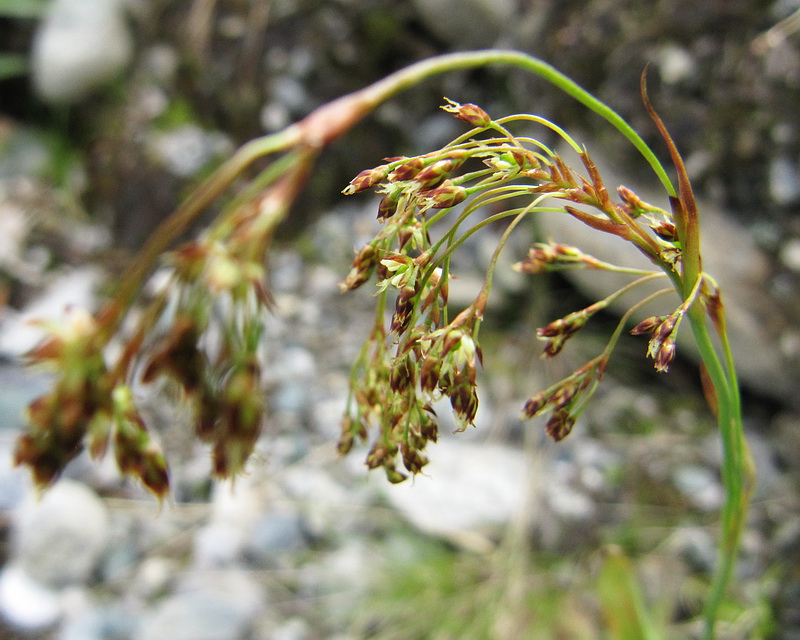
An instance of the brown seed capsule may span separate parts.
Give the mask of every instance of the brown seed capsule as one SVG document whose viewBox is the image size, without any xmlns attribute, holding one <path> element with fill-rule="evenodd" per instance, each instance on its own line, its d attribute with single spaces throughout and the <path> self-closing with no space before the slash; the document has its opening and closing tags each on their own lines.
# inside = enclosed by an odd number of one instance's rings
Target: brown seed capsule
<svg viewBox="0 0 800 640">
<path fill-rule="evenodd" d="M 389 182 L 396 182 L 409 180 L 417 176 L 424 167 L 424 163 L 421 158 L 415 157 L 395 168 L 388 176 Z"/>
<path fill-rule="evenodd" d="M 442 361 L 438 355 L 429 354 L 423 361 L 420 370 L 420 384 L 422 391 L 429 393 L 433 393 L 439 383 L 441 373 Z"/>
<path fill-rule="evenodd" d="M 549 396 L 546 392 L 542 391 L 537 393 L 527 400 L 523 408 L 523 416 L 529 418 L 533 418 L 546 408 L 549 404 Z"/>
<path fill-rule="evenodd" d="M 414 308 L 416 291 L 414 287 L 406 286 L 400 292 L 397 298 L 395 311 L 392 317 L 390 332 L 398 335 L 404 332 L 408 327 L 412 317 Z"/>
<path fill-rule="evenodd" d="M 555 441 L 559 441 L 565 438 L 571 431 L 575 423 L 575 419 L 567 410 L 557 410 L 548 421 L 545 428 L 546 433 Z"/>
<path fill-rule="evenodd" d="M 433 203 L 429 206 L 434 209 L 441 209 L 453 207 L 462 202 L 467 198 L 467 190 L 463 187 L 455 185 L 449 180 L 445 180 L 439 187 L 423 191 L 420 195 L 426 203 Z"/>
<path fill-rule="evenodd" d="M 452 113 L 458 118 L 473 127 L 480 128 L 484 128 L 488 127 L 492 124 L 492 120 L 486 111 L 477 105 L 471 103 L 461 104 L 446 98 L 448 104 L 440 107 L 445 111 Z"/>
<path fill-rule="evenodd" d="M 373 186 L 385 178 L 388 172 L 388 168 L 385 164 L 372 169 L 367 169 L 359 173 L 341 193 L 348 195 L 356 194 Z"/>
<path fill-rule="evenodd" d="M 656 329 L 664 321 L 664 316 L 653 316 L 645 319 L 632 328 L 629 332 L 633 335 L 641 335 L 652 334 Z"/>
<path fill-rule="evenodd" d="M 660 372 L 667 372 L 671 363 L 674 359 L 676 354 L 676 345 L 675 340 L 671 337 L 666 337 L 661 343 L 655 355 L 655 369 Z"/>
<path fill-rule="evenodd" d="M 652 230 L 657 236 L 666 241 L 672 243 L 678 242 L 679 238 L 676 226 L 675 224 L 669 221 L 660 221 L 651 225 Z"/>
<path fill-rule="evenodd" d="M 385 195 L 379 204 L 377 218 L 379 220 L 384 220 L 395 214 L 398 204 L 398 194 L 390 193 Z"/>
</svg>

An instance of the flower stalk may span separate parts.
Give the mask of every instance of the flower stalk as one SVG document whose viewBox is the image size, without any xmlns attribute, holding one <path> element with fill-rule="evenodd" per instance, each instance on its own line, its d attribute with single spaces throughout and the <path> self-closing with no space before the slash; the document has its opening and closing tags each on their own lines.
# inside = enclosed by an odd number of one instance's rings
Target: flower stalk
<svg viewBox="0 0 800 640">
<path fill-rule="evenodd" d="M 536 242 L 516 268 L 526 274 L 581 268 L 625 273 L 638 278 L 610 297 L 538 329 L 547 357 L 555 357 L 582 328 L 614 299 L 657 277 L 668 277 L 681 301 L 677 310 L 638 321 L 633 335 L 651 335 L 647 351 L 658 371 L 667 371 L 675 355 L 678 328 L 686 317 L 699 348 L 709 404 L 717 419 L 724 456 L 722 472 L 725 491 L 718 567 L 705 608 L 706 640 L 713 640 L 719 610 L 732 577 L 753 483 L 753 466 L 743 434 L 739 390 L 720 291 L 701 267 L 699 213 L 681 156 L 647 95 L 644 74 L 640 88 L 645 107 L 665 142 L 678 178 L 677 191 L 654 152 L 621 116 L 548 64 L 518 51 L 490 50 L 454 53 L 425 60 L 323 106 L 284 131 L 248 142 L 198 187 L 147 242 L 108 303 L 95 314 L 76 314 L 66 331 L 57 327 L 27 356 L 32 363 L 52 366 L 59 374 L 52 390 L 29 405 L 29 430 L 17 441 L 16 462 L 31 467 L 36 484 L 46 487 L 83 448 L 98 458 L 111 446 L 121 471 L 138 478 L 160 498 L 169 490 L 167 460 L 139 414 L 135 389 L 162 378 L 177 388 L 194 413 L 196 436 L 211 447 L 215 473 L 226 478 L 241 472 L 253 450 L 268 408 L 261 377 L 264 356 L 262 338 L 271 305 L 268 259 L 275 229 L 288 215 L 320 152 L 390 97 L 437 74 L 478 67 L 513 66 L 538 75 L 610 123 L 634 145 L 659 179 L 669 198 L 671 212 L 644 202 L 629 188 L 608 189 L 587 149 L 556 124 L 529 113 L 494 119 L 480 106 L 449 101 L 442 107 L 471 129 L 441 149 L 413 157 L 390 158 L 358 174 L 343 191 L 347 196 L 373 189 L 383 196 L 376 213 L 382 228 L 359 250 L 340 288 L 345 293 L 377 280 L 376 324 L 351 372 L 351 391 L 337 449 L 346 454 L 358 442 L 368 443 L 367 467 L 382 468 L 392 483 L 422 471 L 428 461 L 424 448 L 438 437 L 437 401 L 449 401 L 457 432 L 474 425 L 478 410 L 478 369 L 484 360 L 479 337 L 500 253 L 526 220 L 540 213 L 569 215 L 595 230 L 632 243 L 655 266 L 652 272 L 604 262 L 564 244 Z M 628 320 L 658 292 L 631 306 L 601 353 L 564 379 L 530 397 L 522 411 L 525 420 L 549 411 L 546 432 L 556 441 L 568 436 L 589 402 Z M 448 298 L 451 258 L 472 235 L 504 221 L 482 288 L 463 310 L 452 310 Z M 259 158 L 274 156 L 272 163 L 222 209 L 222 213 L 201 236 L 175 248 L 176 239 Z M 537 137 L 512 133 L 522 126 L 542 126 L 561 137 L 579 155 L 581 166 L 575 169 Z M 170 284 L 145 302 L 139 294 L 158 265 L 170 270 Z M 144 306 L 132 330 L 124 324 L 135 304 Z M 109 356 L 112 340 L 121 346 L 115 360 Z M 719 352 L 712 341 L 709 320 L 721 343 Z M 526 206 L 503 207 L 527 197 Z M 207 335 L 219 336 L 212 349 Z"/>
</svg>

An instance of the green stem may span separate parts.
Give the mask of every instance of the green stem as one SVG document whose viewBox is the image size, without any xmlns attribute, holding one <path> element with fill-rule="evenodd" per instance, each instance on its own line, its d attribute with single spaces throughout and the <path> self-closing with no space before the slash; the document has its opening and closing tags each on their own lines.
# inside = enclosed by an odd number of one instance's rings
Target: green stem
<svg viewBox="0 0 800 640">
<path fill-rule="evenodd" d="M 692 305 L 688 314 L 701 357 L 717 395 L 717 418 L 723 452 L 722 478 L 725 489 L 725 501 L 722 511 L 722 527 L 718 557 L 718 564 L 711 587 L 711 593 L 704 607 L 705 640 L 713 640 L 715 636 L 715 622 L 735 568 L 741 536 L 744 529 L 753 483 L 753 467 L 743 430 L 737 380 L 729 348 L 725 346 L 727 371 L 719 357 L 711 339 L 703 310 L 700 305 Z M 727 346 L 727 337 L 722 340 Z"/>
</svg>

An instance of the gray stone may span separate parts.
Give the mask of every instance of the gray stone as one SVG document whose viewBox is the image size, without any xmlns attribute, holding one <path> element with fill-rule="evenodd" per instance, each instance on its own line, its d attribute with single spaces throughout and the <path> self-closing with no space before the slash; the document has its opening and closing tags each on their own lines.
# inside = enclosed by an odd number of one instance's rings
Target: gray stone
<svg viewBox="0 0 800 640">
<path fill-rule="evenodd" d="M 194 175 L 215 158 L 229 154 L 233 151 L 233 145 L 229 138 L 220 132 L 207 132 L 195 124 L 186 124 L 169 131 L 160 133 L 152 138 L 149 145 L 152 152 L 156 155 L 167 170 L 174 175 L 180 177 L 190 177 Z"/>
<path fill-rule="evenodd" d="M 468 442 L 458 438 L 442 438 L 436 445 L 432 445 L 427 452 L 431 461 L 424 474 L 399 485 L 389 485 L 382 476 L 373 479 L 388 501 L 417 528 L 427 533 L 453 540 L 463 545 L 481 547 L 484 536 L 507 524 L 525 508 L 530 465 L 526 455 L 521 451 L 496 444 Z"/>
<path fill-rule="evenodd" d="M 777 204 L 785 206 L 796 203 L 800 198 L 800 175 L 796 163 L 784 156 L 777 156 L 770 162 L 769 171 L 769 181 L 770 193 L 773 199 Z"/>
<path fill-rule="evenodd" d="M 130 637 L 136 628 L 137 619 L 133 612 L 122 606 L 105 607 L 101 606 L 95 608 L 91 608 L 65 620 L 59 631 L 58 640 L 122 640 Z"/>
<path fill-rule="evenodd" d="M 432 32 L 449 44 L 462 49 L 492 45 L 500 39 L 503 33 L 513 27 L 516 4 L 513 0 L 413 0 L 414 7 L 420 18 Z"/>
<path fill-rule="evenodd" d="M 105 83 L 118 75 L 130 61 L 133 50 L 132 39 L 125 22 L 124 7 L 122 0 L 54 0 L 36 35 L 33 51 L 32 67 L 34 87 L 43 99 L 57 103 L 72 102 L 82 99 L 94 88 Z"/>
<path fill-rule="evenodd" d="M 272 565 L 276 558 L 305 548 L 307 539 L 305 527 L 301 518 L 298 514 L 290 513 L 276 513 L 266 515 L 257 522 L 250 534 L 246 549 L 246 553 L 250 559 L 261 565 Z"/>
<path fill-rule="evenodd" d="M 87 582 L 105 550 L 109 535 L 109 517 L 105 505 L 95 493 L 82 484 L 68 480 L 62 480 L 50 489 L 38 501 L 32 498 L 20 510 L 14 522 L 13 534 L 15 559 L 29 576 L 43 585 L 56 588 Z"/>
<path fill-rule="evenodd" d="M 238 640 L 247 637 L 248 630 L 264 604 L 262 590 L 247 573 L 218 571 L 214 572 L 201 571 L 194 573 L 186 574 L 176 593 L 163 600 L 143 621 L 141 626 L 133 636 L 133 640 L 162 640 L 166 638 L 173 640 Z"/>
<path fill-rule="evenodd" d="M 721 506 L 724 499 L 724 493 L 723 488 L 716 475 L 711 469 L 703 466 L 691 464 L 685 464 L 675 470 L 673 476 L 673 482 L 675 486 L 694 506 L 707 511 L 717 511 Z"/>
</svg>

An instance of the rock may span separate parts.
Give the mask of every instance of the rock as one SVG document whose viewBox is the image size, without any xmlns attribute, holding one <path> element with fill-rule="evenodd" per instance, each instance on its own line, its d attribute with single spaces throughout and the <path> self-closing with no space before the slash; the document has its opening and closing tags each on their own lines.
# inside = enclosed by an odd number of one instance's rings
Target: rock
<svg viewBox="0 0 800 640">
<path fill-rule="evenodd" d="M 800 175 L 796 163 L 789 158 L 784 156 L 779 156 L 770 161 L 769 172 L 769 182 L 770 194 L 773 200 L 780 205 L 785 206 L 796 204 L 800 198 Z"/>
<path fill-rule="evenodd" d="M 485 547 L 484 536 L 509 522 L 525 508 L 530 465 L 525 454 L 518 450 L 496 444 L 467 442 L 454 438 L 443 438 L 429 449 L 430 464 L 426 469 L 428 475 L 420 475 L 399 485 L 389 485 L 383 477 L 375 477 L 376 484 L 390 504 L 416 527 L 426 533 L 450 539 L 466 546 Z"/>
<path fill-rule="evenodd" d="M 420 18 L 429 30 L 450 45 L 454 45 L 462 49 L 476 47 L 489 46 L 495 43 L 514 21 L 516 8 L 514 0 L 413 0 L 413 5 Z"/>
<path fill-rule="evenodd" d="M 4 568 L 0 574 L 0 615 L 14 626 L 27 631 L 40 630 L 51 626 L 57 622 L 63 612 L 57 592 L 43 586 L 33 579 L 20 567 L 16 565 L 9 565 Z"/>
<path fill-rule="evenodd" d="M 133 636 L 133 640 L 162 640 L 166 638 L 173 640 L 239 640 L 245 638 L 249 627 L 263 606 L 263 598 L 260 587 L 246 572 L 201 572 L 186 575 L 176 593 L 163 600 L 143 621 L 142 625 Z"/>
<path fill-rule="evenodd" d="M 277 557 L 278 558 L 305 548 L 307 540 L 306 528 L 301 517 L 294 513 L 271 513 L 262 517 L 255 525 L 249 536 L 246 551 L 248 558 L 259 566 L 273 566 Z"/>
<path fill-rule="evenodd" d="M 724 490 L 718 479 L 717 474 L 707 467 L 694 464 L 683 464 L 673 472 L 673 482 L 677 489 L 696 507 L 703 510 L 716 512 L 722 505 L 724 498 Z"/>
<path fill-rule="evenodd" d="M 110 607 L 100 606 L 95 608 L 91 608 L 65 620 L 60 629 L 57 640 L 118 640 L 124 638 L 130 638 L 136 627 L 136 619 L 128 608 L 121 606 L 114 606 Z"/>
<path fill-rule="evenodd" d="M 233 523 L 223 521 L 221 522 L 212 522 L 201 528 L 195 536 L 193 553 L 197 567 L 209 569 L 232 566 L 240 559 L 244 545 L 245 534 L 241 527 Z"/>
<path fill-rule="evenodd" d="M 229 138 L 220 132 L 207 132 L 195 124 L 185 124 L 170 131 L 159 133 L 153 137 L 149 144 L 151 151 L 168 171 L 175 176 L 185 178 L 193 176 L 216 158 L 228 155 L 234 151 L 233 144 Z"/>
<path fill-rule="evenodd" d="M 33 83 L 40 96 L 45 100 L 56 103 L 74 102 L 86 97 L 91 90 L 116 77 L 131 60 L 133 49 L 132 39 L 125 22 L 124 7 L 122 0 L 54 0 L 35 37 L 32 61 Z"/>
<path fill-rule="evenodd" d="M 64 479 L 47 491 L 40 500 L 31 499 L 21 509 L 14 523 L 13 534 L 15 560 L 31 578 L 48 587 L 58 588 L 87 582 L 105 550 L 109 535 L 109 517 L 105 505 L 95 493 L 82 484 Z"/>
<path fill-rule="evenodd" d="M 716 559 L 716 542 L 710 533 L 701 527 L 682 527 L 672 533 L 667 543 L 668 548 L 677 553 L 693 570 L 707 573 L 713 569 Z"/>
</svg>

